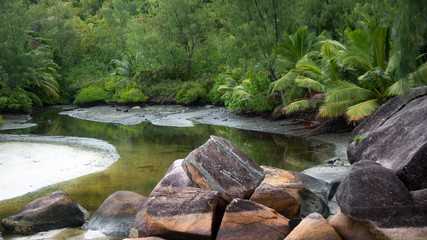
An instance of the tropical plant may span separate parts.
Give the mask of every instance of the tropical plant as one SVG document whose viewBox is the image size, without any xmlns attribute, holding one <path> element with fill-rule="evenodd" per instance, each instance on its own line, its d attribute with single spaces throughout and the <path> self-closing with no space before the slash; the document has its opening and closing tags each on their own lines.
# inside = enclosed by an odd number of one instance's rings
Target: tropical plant
<svg viewBox="0 0 427 240">
<path fill-rule="evenodd" d="M 399 61 L 399 52 L 395 52 L 390 56 L 391 51 L 390 30 L 384 26 L 378 26 L 373 29 L 363 29 L 349 30 L 346 32 L 348 45 L 343 57 L 343 61 L 358 78 L 354 80 L 349 79 L 335 82 L 333 87 L 328 89 L 325 103 L 320 109 L 319 114 L 324 117 L 334 117 L 346 114 L 349 122 L 357 122 L 368 116 L 390 97 L 402 93 L 399 83 L 393 75 Z"/>
<path fill-rule="evenodd" d="M 299 74 L 294 81 L 299 87 L 308 89 L 309 94 L 303 98 L 296 99 L 285 106 L 285 112 L 290 113 L 296 111 L 301 111 L 313 108 L 317 108 L 324 103 L 325 93 L 330 86 L 344 78 L 344 71 L 340 59 L 342 55 L 345 51 L 346 47 L 340 43 L 340 42 L 328 39 L 321 42 L 322 45 L 321 50 L 321 59 L 316 61 L 311 59 L 306 56 L 297 63 L 294 71 Z"/>
<path fill-rule="evenodd" d="M 114 59 L 111 61 L 115 68 L 112 74 L 113 75 L 119 75 L 124 77 L 133 78 L 140 72 L 149 67 L 149 62 L 140 51 L 133 52 L 129 50 L 128 50 L 123 53 L 123 55 L 122 60 Z"/>
<path fill-rule="evenodd" d="M 282 101 L 285 105 L 293 100 L 303 97 L 306 92 L 304 88 L 300 87 L 295 81 L 299 74 L 295 69 L 296 66 L 301 59 L 316 59 L 319 53 L 317 50 L 318 45 L 315 43 L 318 39 L 313 33 L 309 32 L 307 27 L 297 28 L 296 32 L 291 35 L 285 35 L 282 41 L 278 46 L 276 50 L 277 59 L 276 60 L 276 67 L 281 71 L 282 75 L 278 80 L 271 83 L 271 93 L 280 92 L 282 99 Z"/>
</svg>

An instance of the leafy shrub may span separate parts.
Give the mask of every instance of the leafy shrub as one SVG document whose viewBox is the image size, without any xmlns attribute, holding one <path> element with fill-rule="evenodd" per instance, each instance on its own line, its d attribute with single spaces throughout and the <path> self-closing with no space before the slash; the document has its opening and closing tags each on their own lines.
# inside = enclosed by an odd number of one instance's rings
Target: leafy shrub
<svg viewBox="0 0 427 240">
<path fill-rule="evenodd" d="M 0 99 L 0 109 L 6 109 L 11 111 L 15 111 L 22 112 L 20 111 L 26 112 L 30 112 L 32 107 L 32 101 L 27 92 L 19 88 L 17 88 L 12 92 L 10 96 L 2 96 Z"/>
<path fill-rule="evenodd" d="M 169 80 L 158 80 L 160 81 L 154 83 L 152 82 L 146 82 L 142 83 L 142 89 L 144 94 L 151 98 L 154 97 L 158 97 L 173 100 L 179 90 L 183 84 L 180 80 L 173 80 L 167 79 Z"/>
<path fill-rule="evenodd" d="M 121 103 L 141 102 L 145 101 L 149 98 L 147 96 L 142 93 L 139 89 L 133 88 L 129 88 L 131 89 L 126 89 L 122 91 L 118 94 L 118 98 L 114 101 Z"/>
<path fill-rule="evenodd" d="M 203 102 L 206 100 L 207 96 L 207 90 L 203 87 L 201 83 L 195 82 L 191 82 L 189 83 L 185 83 L 181 88 L 177 94 L 175 99 L 178 103 L 182 103 L 189 104 L 199 102 Z"/>
<path fill-rule="evenodd" d="M 108 99 L 108 93 L 102 88 L 98 86 L 89 86 L 91 87 L 84 88 L 77 93 L 74 103 L 87 103 L 105 101 Z"/>
<path fill-rule="evenodd" d="M 3 125 L 4 123 L 3 119 L 2 121 L 2 116 L 0 114 L 0 125 Z"/>
</svg>

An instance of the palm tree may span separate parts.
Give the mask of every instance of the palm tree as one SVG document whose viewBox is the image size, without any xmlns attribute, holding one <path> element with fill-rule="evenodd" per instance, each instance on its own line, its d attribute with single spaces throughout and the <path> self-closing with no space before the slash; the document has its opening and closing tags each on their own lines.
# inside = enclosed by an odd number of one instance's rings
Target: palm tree
<svg viewBox="0 0 427 240">
<path fill-rule="evenodd" d="M 297 99 L 289 103 L 285 108 L 285 113 L 290 113 L 296 111 L 301 111 L 313 108 L 317 108 L 324 103 L 325 94 L 328 88 L 334 83 L 344 78 L 343 73 L 344 73 L 340 58 L 346 49 L 346 47 L 337 41 L 327 39 L 321 42 L 322 45 L 321 50 L 321 59 L 316 61 L 305 56 L 299 61 L 297 63 L 294 71 L 299 74 L 294 81 L 299 87 L 308 89 L 310 94 L 306 97 Z"/>
<path fill-rule="evenodd" d="M 26 75 L 28 79 L 31 84 L 31 89 L 26 90 L 33 101 L 41 105 L 42 105 L 39 94 L 44 94 L 47 98 L 59 99 L 59 85 L 56 80 L 59 76 L 57 72 L 58 66 L 50 57 L 48 52 L 43 50 L 43 48 L 37 48 L 33 50 L 30 50 L 27 54 L 29 58 L 28 72 Z"/>
<path fill-rule="evenodd" d="M 306 92 L 304 88 L 300 87 L 295 81 L 299 75 L 295 68 L 299 61 L 303 59 L 308 59 L 317 58 L 319 54 L 317 50 L 318 44 L 317 45 L 318 38 L 312 33 L 308 31 L 307 26 L 302 28 L 298 28 L 292 35 L 285 35 L 282 41 L 278 46 L 276 50 L 277 59 L 276 60 L 276 66 L 282 73 L 282 77 L 271 84 L 271 93 L 280 92 L 284 105 L 295 99 L 303 97 Z"/>
<path fill-rule="evenodd" d="M 356 122 L 360 121 L 369 115 L 375 110 L 391 96 L 401 93 L 399 84 L 394 77 L 395 70 L 399 61 L 399 52 L 395 52 L 390 58 L 390 49 L 391 45 L 390 38 L 390 32 L 388 28 L 384 26 L 378 26 L 372 29 L 359 29 L 351 31 L 346 31 L 348 45 L 343 56 L 342 62 L 357 78 L 336 81 L 332 88 L 327 91 L 327 96 L 324 103 L 319 110 L 319 115 L 323 117 L 334 117 L 342 115 L 346 115 L 349 122 Z"/>
</svg>

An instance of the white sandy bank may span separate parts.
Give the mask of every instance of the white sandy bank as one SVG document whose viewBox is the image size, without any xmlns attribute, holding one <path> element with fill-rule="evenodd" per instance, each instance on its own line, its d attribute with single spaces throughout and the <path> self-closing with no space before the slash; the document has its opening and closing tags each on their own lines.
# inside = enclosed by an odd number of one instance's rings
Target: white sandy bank
<svg viewBox="0 0 427 240">
<path fill-rule="evenodd" d="M 106 142 L 94 139 L 85 138 L 67 137 L 36 136 L 32 135 L 0 135 L 0 201 L 19 196 L 46 186 L 103 170 L 116 161 L 119 157 L 114 147 Z"/>
</svg>

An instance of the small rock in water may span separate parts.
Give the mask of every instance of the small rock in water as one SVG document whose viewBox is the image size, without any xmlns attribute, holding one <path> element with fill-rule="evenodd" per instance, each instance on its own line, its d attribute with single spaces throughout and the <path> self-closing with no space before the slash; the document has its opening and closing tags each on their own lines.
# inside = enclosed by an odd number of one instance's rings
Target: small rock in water
<svg viewBox="0 0 427 240">
<path fill-rule="evenodd" d="M 116 107 L 116 111 L 121 111 L 121 109 L 117 108 Z"/>
<path fill-rule="evenodd" d="M 128 112 L 128 109 L 124 109 L 123 112 Z"/>
<path fill-rule="evenodd" d="M 130 109 L 135 110 L 141 109 L 141 107 L 139 106 L 135 106 Z"/>
</svg>

